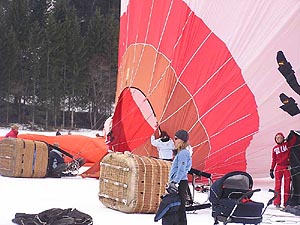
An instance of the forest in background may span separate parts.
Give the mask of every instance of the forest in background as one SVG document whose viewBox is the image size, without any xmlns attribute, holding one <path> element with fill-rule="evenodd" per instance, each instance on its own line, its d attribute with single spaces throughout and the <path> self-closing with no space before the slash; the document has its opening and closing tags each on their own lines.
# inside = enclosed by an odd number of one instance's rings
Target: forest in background
<svg viewBox="0 0 300 225">
<path fill-rule="evenodd" d="M 5 125 L 12 123 L 18 123 L 29 124 L 42 127 L 47 130 L 60 127 L 69 129 L 80 128 L 101 129 L 105 120 L 112 114 L 115 97 L 116 84 L 118 65 L 118 47 L 120 4 L 119 0 L 2 0 L 0 6 L 0 124 Z"/>
</svg>

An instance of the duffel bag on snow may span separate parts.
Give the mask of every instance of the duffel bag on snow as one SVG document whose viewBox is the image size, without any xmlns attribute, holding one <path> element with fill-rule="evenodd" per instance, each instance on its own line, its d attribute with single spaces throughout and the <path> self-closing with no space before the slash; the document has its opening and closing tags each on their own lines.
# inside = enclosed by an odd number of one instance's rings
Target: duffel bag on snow
<svg viewBox="0 0 300 225">
<path fill-rule="evenodd" d="M 93 224 L 93 220 L 91 216 L 78 210 L 74 208 L 63 209 L 57 208 L 51 208 L 53 209 L 46 210 L 42 212 L 37 214 L 33 214 L 17 213 L 15 214 L 15 218 L 11 221 L 13 222 L 20 225 L 91 225 Z"/>
</svg>

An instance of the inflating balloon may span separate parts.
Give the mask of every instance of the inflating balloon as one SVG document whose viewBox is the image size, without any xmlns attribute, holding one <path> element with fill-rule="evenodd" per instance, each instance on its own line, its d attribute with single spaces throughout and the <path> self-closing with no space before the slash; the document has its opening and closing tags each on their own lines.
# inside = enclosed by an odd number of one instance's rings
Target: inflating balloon
<svg viewBox="0 0 300 225">
<path fill-rule="evenodd" d="M 150 143 L 150 137 L 158 127 L 173 135 L 177 129 L 186 129 L 190 135 L 190 143 L 193 148 L 193 167 L 214 174 L 222 175 L 233 170 L 241 170 L 249 172 L 255 177 L 268 177 L 271 160 L 271 153 L 275 133 L 281 131 L 287 134 L 291 130 L 300 128 L 299 114 L 292 116 L 280 108 L 282 104 L 278 96 L 283 93 L 298 102 L 300 98 L 294 82 L 292 88 L 278 68 L 277 54 L 280 50 L 293 66 L 294 76 L 296 80 L 300 65 L 300 2 L 295 0 L 288 1 L 283 4 L 278 0 L 258 1 L 230 1 L 166 0 L 162 1 L 152 0 L 123 0 L 121 6 L 119 52 L 119 66 L 115 110 L 112 120 L 111 130 L 114 138 L 110 146 L 116 151 L 131 151 L 137 154 L 152 156 L 158 155 Z"/>
</svg>

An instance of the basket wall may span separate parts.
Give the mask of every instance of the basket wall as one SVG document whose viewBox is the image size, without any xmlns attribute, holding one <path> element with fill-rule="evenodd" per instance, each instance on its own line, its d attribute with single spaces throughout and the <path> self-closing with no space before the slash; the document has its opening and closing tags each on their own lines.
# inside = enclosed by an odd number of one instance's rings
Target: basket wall
<svg viewBox="0 0 300 225">
<path fill-rule="evenodd" d="M 47 172 L 48 160 L 48 146 L 44 142 L 28 140 L 25 140 L 17 138 L 3 138 L 0 143 L 0 174 L 4 176 L 15 177 L 45 177 Z"/>
<path fill-rule="evenodd" d="M 161 200 L 159 197 L 165 193 L 165 186 L 168 181 L 168 176 L 171 165 L 171 162 L 148 157 L 135 155 L 128 153 L 110 153 L 102 159 L 100 164 L 99 191 L 99 200 L 107 207 L 120 211 L 128 213 L 156 213 Z"/>
</svg>

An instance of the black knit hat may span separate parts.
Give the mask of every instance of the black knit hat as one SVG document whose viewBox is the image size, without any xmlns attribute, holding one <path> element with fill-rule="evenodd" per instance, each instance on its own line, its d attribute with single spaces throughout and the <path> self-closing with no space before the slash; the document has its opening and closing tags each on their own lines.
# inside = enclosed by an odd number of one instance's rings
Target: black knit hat
<svg viewBox="0 0 300 225">
<path fill-rule="evenodd" d="M 183 140 L 181 141 L 187 142 L 189 139 L 189 135 L 187 131 L 183 130 L 179 130 L 175 133 L 175 137 L 178 137 L 176 138 Z"/>
</svg>

